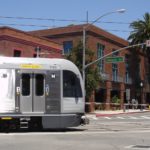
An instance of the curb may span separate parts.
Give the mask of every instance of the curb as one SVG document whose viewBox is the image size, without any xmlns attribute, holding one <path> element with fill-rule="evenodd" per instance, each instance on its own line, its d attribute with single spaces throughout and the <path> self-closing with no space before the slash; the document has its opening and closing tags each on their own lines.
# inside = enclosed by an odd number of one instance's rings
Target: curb
<svg viewBox="0 0 150 150">
<path fill-rule="evenodd" d="M 150 112 L 150 110 L 143 110 L 145 111 L 132 112 L 122 112 L 118 113 L 106 114 L 95 113 L 95 116 L 98 117 L 105 117 L 110 116 L 121 115 L 132 114 L 141 113 Z M 93 112 L 93 114 L 94 114 L 94 113 Z"/>
</svg>

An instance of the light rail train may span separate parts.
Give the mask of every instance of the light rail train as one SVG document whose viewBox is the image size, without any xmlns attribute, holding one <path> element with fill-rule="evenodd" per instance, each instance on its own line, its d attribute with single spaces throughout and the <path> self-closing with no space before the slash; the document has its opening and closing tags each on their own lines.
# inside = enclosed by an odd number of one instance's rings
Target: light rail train
<svg viewBox="0 0 150 150">
<path fill-rule="evenodd" d="M 52 59 L 44 58 L 30 58 L 4 57 L 0 57 L 0 129 L 23 128 L 30 128 L 32 129 L 38 127 L 46 129 L 54 129 L 72 127 L 87 123 L 84 115 L 85 103 L 83 97 L 82 77 L 77 67 L 71 62 L 67 60 L 63 59 L 58 59 L 50 58 Z"/>
</svg>

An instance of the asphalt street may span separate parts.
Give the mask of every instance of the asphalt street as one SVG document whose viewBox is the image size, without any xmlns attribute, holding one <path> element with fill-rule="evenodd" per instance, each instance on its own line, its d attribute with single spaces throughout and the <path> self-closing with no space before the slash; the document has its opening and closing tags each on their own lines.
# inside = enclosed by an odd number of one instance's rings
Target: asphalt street
<svg viewBox="0 0 150 150">
<path fill-rule="evenodd" d="M 123 115 L 117 115 L 98 117 L 94 115 L 89 115 L 90 121 L 89 125 L 63 130 L 53 131 L 45 131 L 27 132 L 29 131 L 20 132 L 0 133 L 0 149 L 5 150 L 26 150 L 30 149 L 35 150 L 51 150 L 49 149 L 57 150 L 59 149 L 64 150 L 68 149 L 69 150 L 85 149 L 90 150 L 139 150 L 146 150 L 150 149 L 150 144 L 149 140 L 150 136 L 150 112 L 145 113 L 139 113 Z"/>
</svg>

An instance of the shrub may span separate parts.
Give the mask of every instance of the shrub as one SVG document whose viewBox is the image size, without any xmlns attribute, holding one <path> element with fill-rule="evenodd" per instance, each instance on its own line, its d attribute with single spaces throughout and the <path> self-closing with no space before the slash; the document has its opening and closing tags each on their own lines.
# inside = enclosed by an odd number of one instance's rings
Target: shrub
<svg viewBox="0 0 150 150">
<path fill-rule="evenodd" d="M 120 103 L 121 100 L 120 100 L 116 95 L 112 97 L 112 103 Z"/>
</svg>

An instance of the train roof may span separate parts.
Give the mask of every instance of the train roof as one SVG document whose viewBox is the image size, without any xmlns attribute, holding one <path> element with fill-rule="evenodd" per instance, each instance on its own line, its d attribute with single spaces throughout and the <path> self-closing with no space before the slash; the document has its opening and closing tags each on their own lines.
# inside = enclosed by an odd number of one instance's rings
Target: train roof
<svg viewBox="0 0 150 150">
<path fill-rule="evenodd" d="M 59 58 L 33 58 L 17 57 L 6 57 L 0 56 L 0 65 L 11 66 L 18 65 L 23 67 L 20 68 L 28 69 L 32 69 L 33 66 L 33 69 L 48 69 L 48 68 L 50 69 L 54 68 L 52 69 L 67 70 L 71 70 L 77 73 L 79 72 L 79 71 L 75 64 L 74 64 L 70 61 L 65 59 Z M 34 66 L 38 66 L 38 65 L 42 67 L 36 68 L 36 67 L 34 68 Z"/>
</svg>

